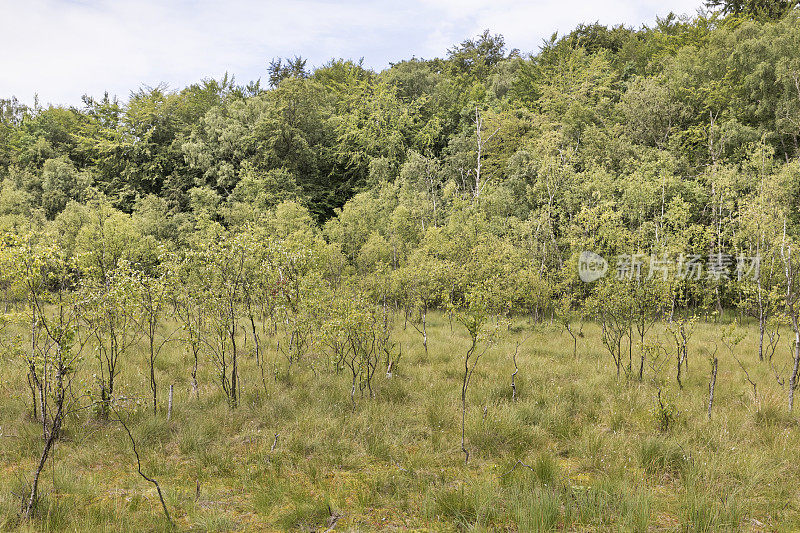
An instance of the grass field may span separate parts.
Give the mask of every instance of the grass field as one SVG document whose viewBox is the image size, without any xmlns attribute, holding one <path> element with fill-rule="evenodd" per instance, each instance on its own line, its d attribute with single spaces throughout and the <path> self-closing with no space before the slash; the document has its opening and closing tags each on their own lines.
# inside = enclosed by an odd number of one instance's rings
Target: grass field
<svg viewBox="0 0 800 533">
<path fill-rule="evenodd" d="M 787 410 L 787 396 L 767 363 L 757 363 L 757 330 L 750 326 L 735 352 L 758 387 L 756 397 L 739 364 L 720 341 L 721 325 L 699 324 L 689 343 L 689 366 L 681 391 L 675 381 L 672 351 L 660 374 L 664 409 L 658 406 L 654 369 L 646 364 L 645 379 L 617 377 L 594 324 L 585 323 L 575 359 L 571 337 L 555 325 L 519 322 L 481 358 L 468 395 L 466 435 L 471 457 L 466 466 L 460 448 L 460 392 L 467 333 L 441 315 L 430 316 L 427 356 L 417 331 L 398 324 L 394 333 L 403 346 L 403 357 L 390 378 L 379 371 L 375 398 L 360 397 L 352 411 L 349 376 L 331 373 L 322 360 L 310 358 L 287 372 L 280 358 L 264 389 L 253 358 L 245 357 L 241 371 L 243 396 L 240 407 L 232 411 L 213 382 L 213 366 L 201 364 L 199 400 L 191 394 L 189 356 L 177 342 L 158 361 L 162 409 L 157 417 L 149 410 L 145 348 L 122 361 L 119 395 L 140 453 L 144 472 L 159 481 L 178 529 L 195 531 L 373 530 L 488 531 L 655 531 L 800 530 L 800 428 Z M 6 359 L 0 381 L 0 529 L 31 531 L 160 531 L 167 528 L 154 488 L 138 476 L 130 442 L 118 422 L 100 420 L 87 410 L 71 416 L 42 479 L 40 512 L 31 523 L 19 523 L 20 502 L 42 448 L 41 427 L 31 418 L 23 364 Z M 720 366 L 711 421 L 707 419 L 709 357 L 716 348 Z M 92 385 L 93 360 L 87 355 L 80 374 L 84 387 Z M 516 400 L 511 399 L 512 356 L 518 340 Z M 174 382 L 175 398 L 171 421 L 166 419 L 166 389 Z M 783 340 L 773 360 L 779 371 L 790 359 Z M 657 325 L 650 337 L 669 347 L 663 328 Z"/>
</svg>

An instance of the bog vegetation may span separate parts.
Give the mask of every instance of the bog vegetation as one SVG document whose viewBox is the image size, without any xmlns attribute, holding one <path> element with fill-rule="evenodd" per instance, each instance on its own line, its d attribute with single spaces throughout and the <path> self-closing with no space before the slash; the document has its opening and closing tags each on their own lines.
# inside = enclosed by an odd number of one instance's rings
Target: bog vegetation
<svg viewBox="0 0 800 533">
<path fill-rule="evenodd" d="M 310 69 L 301 57 L 270 62 L 266 85 L 209 79 L 178 91 L 141 88 L 126 101 L 85 98 L 81 108 L 25 106 L 13 99 L 0 101 L 0 528 L 26 530 L 365 530 L 414 528 L 440 530 L 790 530 L 800 528 L 800 435 L 794 401 L 800 370 L 800 21 L 791 2 L 724 3 L 694 18 L 669 16 L 641 29 L 587 25 L 546 41 L 535 55 L 507 49 L 502 37 L 488 32 L 453 47 L 443 59 L 403 61 L 377 73 L 344 59 Z M 607 275 L 586 283 L 578 266 L 584 251 L 607 258 Z"/>
</svg>

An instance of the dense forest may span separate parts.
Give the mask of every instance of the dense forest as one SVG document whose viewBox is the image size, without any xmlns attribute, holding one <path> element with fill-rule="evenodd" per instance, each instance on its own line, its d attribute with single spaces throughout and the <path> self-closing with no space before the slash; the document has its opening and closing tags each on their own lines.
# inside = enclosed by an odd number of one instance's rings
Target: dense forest
<svg viewBox="0 0 800 533">
<path fill-rule="evenodd" d="M 506 49 L 503 37 L 488 32 L 453 47 L 444 59 L 402 61 L 377 74 L 350 60 L 334 60 L 309 72 L 304 59 L 274 60 L 268 66 L 268 88 L 259 81 L 241 87 L 229 78 L 203 81 L 176 92 L 163 87 L 138 89 L 125 103 L 107 96 L 99 101 L 85 96 L 83 107 L 27 107 L 12 99 L 0 103 L 0 224 L 7 235 L 48 234 L 67 255 L 80 255 L 98 243 L 91 235 L 106 225 L 132 246 L 122 246 L 114 256 L 149 269 L 160 263 L 154 250 L 179 252 L 212 233 L 241 234 L 287 216 L 341 254 L 342 272 L 365 278 L 386 266 L 392 273 L 428 260 L 460 265 L 481 240 L 494 243 L 487 249 L 529 268 L 510 267 L 529 286 L 555 290 L 570 280 L 574 251 L 589 249 L 602 255 L 678 253 L 752 253 L 762 240 L 765 253 L 785 222 L 787 239 L 798 235 L 798 137 L 800 133 L 800 32 L 794 12 L 780 19 L 713 13 L 692 18 L 669 16 L 641 29 L 584 25 L 564 37 L 552 36 L 535 55 Z M 743 295 L 725 283 L 713 290 L 719 310 L 739 305 Z M 680 287 L 692 305 L 708 306 L 707 286 Z M 517 311 L 531 310 L 523 295 L 502 298 Z"/>
<path fill-rule="evenodd" d="M 313 68 L 300 56 L 265 62 L 265 79 L 241 85 L 231 77 L 203 80 L 182 89 L 141 87 L 126 99 L 84 97 L 81 107 L 24 105 L 14 98 L 0 100 L 0 269 L 3 381 L 0 434 L 9 444 L 0 461 L 19 481 L 4 486 L 0 528 L 115 529 L 113 514 L 130 513 L 147 528 L 202 526 L 208 530 L 234 529 L 248 511 L 201 525 L 201 480 L 231 485 L 245 474 L 225 462 L 226 444 L 201 468 L 181 459 L 148 471 L 148 449 L 189 458 L 209 454 L 217 428 L 193 429 L 199 419 L 215 420 L 239 436 L 256 420 L 271 420 L 256 454 L 259 472 L 246 479 L 272 497 L 253 496 L 264 520 L 244 529 L 381 528 L 373 512 L 399 502 L 394 527 L 538 530 L 596 528 L 703 530 L 800 524 L 794 496 L 797 467 L 723 465 L 713 452 L 697 467 L 712 416 L 769 426 L 770 444 L 727 435 L 756 455 L 798 446 L 792 409 L 800 370 L 800 17 L 792 1 L 714 2 L 694 17 L 669 15 L 641 28 L 587 24 L 545 40 L 536 52 L 513 50 L 491 30 L 452 46 L 444 58 L 403 60 L 377 73 L 345 58 Z M 129 473 L 132 443 L 139 475 L 158 489 L 150 504 L 113 503 L 110 516 L 77 509 L 86 486 L 66 488 L 68 472 L 53 473 L 51 494 L 41 495 L 49 461 L 80 471 L 90 448 Z M 316 469 L 378 473 L 369 463 L 382 461 L 406 481 L 384 480 L 375 493 L 335 492 Z M 631 442 L 642 443 L 639 468 L 670 497 L 649 486 L 629 501 L 634 479 L 594 461 L 606 437 L 621 465 Z M 771 472 L 786 483 L 772 492 L 716 502 L 719 487 L 733 490 L 755 471 Z M 353 429 L 357 459 L 313 435 L 337 434 L 326 415 Z M 395 409 L 404 416 L 380 443 L 370 424 Z M 506 461 L 500 481 L 487 481 L 474 462 L 485 467 Z M 624 405 L 638 405 L 641 425 L 615 418 Z M 590 436 L 587 427 L 608 427 L 629 437 Z M 574 380 L 580 384 L 554 398 L 545 393 Z M 435 451 L 415 459 L 409 439 Z M 172 418 L 175 383 L 182 421 Z M 284 484 L 302 471 L 304 489 Z M 583 277 L 589 260 L 601 279 Z"/>
</svg>

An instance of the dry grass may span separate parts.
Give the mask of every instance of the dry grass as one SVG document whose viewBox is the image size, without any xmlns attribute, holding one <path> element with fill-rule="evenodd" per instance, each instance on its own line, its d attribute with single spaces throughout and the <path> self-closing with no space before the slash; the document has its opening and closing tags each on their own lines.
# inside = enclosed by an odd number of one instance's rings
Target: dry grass
<svg viewBox="0 0 800 533">
<path fill-rule="evenodd" d="M 468 340 L 465 332 L 439 315 L 430 317 L 428 357 L 414 328 L 395 329 L 405 354 L 390 380 L 379 372 L 376 398 L 359 398 L 355 412 L 351 412 L 348 377 L 327 372 L 322 359 L 294 366 L 290 378 L 271 375 L 264 391 L 253 360 L 246 358 L 242 371 L 244 400 L 239 408 L 231 411 L 213 383 L 210 364 L 202 365 L 200 400 L 191 397 L 188 355 L 175 343 L 163 356 L 158 371 L 164 405 L 169 382 L 176 385 L 172 421 L 148 411 L 145 352 L 131 354 L 123 364 L 120 387 L 146 472 L 160 481 L 178 527 L 197 531 L 324 530 L 334 523 L 336 531 L 399 530 L 545 531 L 550 530 L 798 530 L 798 493 L 800 489 L 800 428 L 786 410 L 786 392 L 777 384 L 767 364 L 757 362 L 756 330 L 751 327 L 736 352 L 759 387 L 756 399 L 738 364 L 720 344 L 721 326 L 700 323 L 689 345 L 689 372 L 680 391 L 674 379 L 675 363 L 670 359 L 659 379 L 672 420 L 668 431 L 660 431 L 653 371 L 648 367 L 644 382 L 615 376 L 594 324 L 585 324 L 577 361 L 572 356 L 572 338 L 554 326 L 519 323 L 481 359 L 469 395 L 467 443 L 472 455 L 467 467 L 460 452 L 460 373 Z M 43 479 L 42 502 L 34 523 L 19 524 L 19 501 L 41 447 L 40 427 L 29 416 L 22 364 L 7 359 L 0 382 L 0 529 L 28 531 L 162 531 L 165 525 L 154 490 L 137 475 L 130 445 L 121 428 L 85 412 L 71 418 Z M 719 374 L 712 420 L 707 419 L 708 356 L 718 344 Z M 512 355 L 516 341 L 525 339 L 518 353 L 517 402 L 511 400 Z M 82 387 L 91 387 L 92 359 L 86 358 L 81 375 Z M 781 345 L 774 361 L 779 369 L 788 362 L 789 350 Z"/>
</svg>

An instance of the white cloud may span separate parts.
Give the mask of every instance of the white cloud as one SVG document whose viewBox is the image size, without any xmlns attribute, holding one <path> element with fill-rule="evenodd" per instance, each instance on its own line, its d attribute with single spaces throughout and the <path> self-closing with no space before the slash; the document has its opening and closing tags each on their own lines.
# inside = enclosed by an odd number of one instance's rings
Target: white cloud
<svg viewBox="0 0 800 533">
<path fill-rule="evenodd" d="M 176 89 L 208 76 L 219 77 L 227 70 L 241 82 L 265 76 L 267 63 L 271 57 L 301 54 L 316 66 L 333 57 L 364 58 L 366 65 L 378 69 L 402 58 L 443 56 L 448 47 L 487 28 L 506 37 L 508 45 L 526 51 L 537 51 L 541 41 L 554 31 L 567 32 L 580 22 L 623 23 L 636 26 L 654 21 L 656 15 L 666 15 L 669 10 L 653 0 L 635 3 L 618 0 L 538 0 L 531 3 L 513 0 L 408 0 L 404 2 L 353 0 L 338 2 L 326 0 L 302 0 L 294 2 L 243 0 L 218 1 L 210 0 L 33 0 L 5 2 L 0 23 L 0 98 L 14 95 L 29 103 L 37 92 L 42 102 L 78 104 L 83 93 L 99 96 L 106 90 L 123 98 L 143 84 L 154 85 L 164 81 Z M 676 0 L 671 9 L 679 13 L 693 13 L 699 5 L 695 0 Z"/>
</svg>

